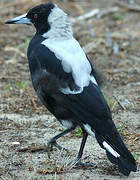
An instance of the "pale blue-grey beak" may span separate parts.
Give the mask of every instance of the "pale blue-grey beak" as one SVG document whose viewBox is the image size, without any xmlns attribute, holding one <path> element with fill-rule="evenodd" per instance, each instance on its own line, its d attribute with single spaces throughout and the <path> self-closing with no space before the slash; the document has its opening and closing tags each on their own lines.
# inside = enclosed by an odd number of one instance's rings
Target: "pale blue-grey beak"
<svg viewBox="0 0 140 180">
<path fill-rule="evenodd" d="M 9 24 L 25 24 L 29 25 L 32 24 L 30 20 L 30 18 L 29 20 L 26 16 L 27 14 L 28 13 L 24 14 L 9 20 L 6 22 L 4 23 Z"/>
</svg>

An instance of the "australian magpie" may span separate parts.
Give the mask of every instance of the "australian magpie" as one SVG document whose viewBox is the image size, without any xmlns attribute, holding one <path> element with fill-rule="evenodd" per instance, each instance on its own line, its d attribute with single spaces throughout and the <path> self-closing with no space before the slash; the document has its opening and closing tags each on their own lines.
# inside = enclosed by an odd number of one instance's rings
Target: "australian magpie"
<svg viewBox="0 0 140 180">
<path fill-rule="evenodd" d="M 117 165 L 121 173 L 128 176 L 132 170 L 135 172 L 137 168 L 135 160 L 132 155 L 123 142 L 112 119 L 111 113 L 108 105 L 102 93 L 98 84 L 98 78 L 95 77 L 96 73 L 86 55 L 75 38 L 73 37 L 72 26 L 67 14 L 56 5 L 52 3 L 38 5 L 29 10 L 27 14 L 22 15 L 5 22 L 8 24 L 32 24 L 36 27 L 36 32 L 29 45 L 27 54 L 28 58 L 32 82 L 35 90 L 38 96 L 42 102 L 47 108 L 58 120 L 61 124 L 68 129 L 52 138 L 48 143 L 46 149 L 52 144 L 61 149 L 61 146 L 57 144 L 56 140 L 62 136 L 72 131 L 77 127 L 81 127 L 83 134 L 82 142 L 80 148 L 77 158 L 75 162 L 80 163 L 84 148 L 88 135 L 95 136 L 99 144 L 106 152 L 108 159 L 113 163 Z"/>
</svg>

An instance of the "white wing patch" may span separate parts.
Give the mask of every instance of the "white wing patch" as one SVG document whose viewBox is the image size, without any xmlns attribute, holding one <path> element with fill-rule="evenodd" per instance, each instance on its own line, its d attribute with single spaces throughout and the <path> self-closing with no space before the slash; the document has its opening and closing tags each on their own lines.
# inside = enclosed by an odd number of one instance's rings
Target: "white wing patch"
<svg viewBox="0 0 140 180">
<path fill-rule="evenodd" d="M 113 149 L 109 144 L 104 141 L 103 144 L 103 145 L 107 151 L 108 151 L 114 156 L 117 158 L 121 156 L 114 150 Z"/>
<path fill-rule="evenodd" d="M 90 125 L 86 124 L 85 123 L 84 127 L 88 134 L 92 135 L 91 136 L 95 137 L 95 134 L 91 129 Z"/>
<path fill-rule="evenodd" d="M 88 86 L 90 81 L 94 82 L 93 83 L 97 84 L 97 83 L 94 77 L 90 75 L 92 68 L 91 70 L 91 66 L 83 50 L 80 46 L 79 44 L 74 38 L 62 40 L 63 39 L 58 40 L 54 39 L 56 40 L 50 39 L 49 38 L 45 40 L 41 43 L 44 45 L 52 51 L 55 55 L 62 63 L 63 68 L 65 72 L 69 73 L 72 72 L 72 75 L 76 85 L 80 87 L 80 90 L 76 91 L 78 92 L 72 91 L 68 88 L 64 89 L 62 89 L 62 92 L 66 94 L 73 94 L 82 92 L 84 87 Z"/>
</svg>

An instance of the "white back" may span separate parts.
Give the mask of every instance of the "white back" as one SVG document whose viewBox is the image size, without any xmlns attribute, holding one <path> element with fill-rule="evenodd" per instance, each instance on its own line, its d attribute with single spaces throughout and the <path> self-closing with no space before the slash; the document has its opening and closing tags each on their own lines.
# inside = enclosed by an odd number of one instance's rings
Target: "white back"
<svg viewBox="0 0 140 180">
<path fill-rule="evenodd" d="M 70 73 L 71 71 L 75 82 L 75 84 L 81 88 L 79 92 L 78 90 L 77 93 L 80 93 L 83 89 L 85 87 L 89 85 L 89 81 L 91 80 L 93 82 L 97 84 L 97 83 L 93 76 L 90 75 L 92 68 L 91 70 L 91 66 L 83 50 L 80 46 L 78 42 L 73 38 L 65 40 L 59 40 L 47 39 L 42 42 L 45 46 L 49 48 L 62 63 L 62 66 L 65 72 Z M 75 93 L 77 92 L 73 92 L 68 89 L 65 92 L 63 89 L 64 94 Z"/>
</svg>

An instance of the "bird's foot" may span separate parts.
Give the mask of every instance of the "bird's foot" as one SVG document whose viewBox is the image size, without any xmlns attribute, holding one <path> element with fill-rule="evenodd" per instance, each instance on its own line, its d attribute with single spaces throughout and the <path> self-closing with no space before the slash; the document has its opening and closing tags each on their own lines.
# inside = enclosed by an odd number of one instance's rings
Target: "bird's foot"
<svg viewBox="0 0 140 180">
<path fill-rule="evenodd" d="M 47 152 L 48 154 L 49 159 L 50 157 L 50 151 L 52 151 L 52 147 L 55 146 L 58 150 L 62 151 L 61 150 L 69 151 L 68 150 L 59 145 L 56 141 L 57 140 L 50 139 L 52 140 L 49 140 L 45 148 L 39 152 L 42 153 Z"/>
<path fill-rule="evenodd" d="M 74 160 L 69 163 L 68 166 L 73 167 L 75 166 L 80 167 L 86 168 L 91 167 L 95 166 L 94 165 L 93 163 L 85 162 L 86 163 L 81 162 L 81 159 L 78 159 L 78 158 Z"/>
</svg>

